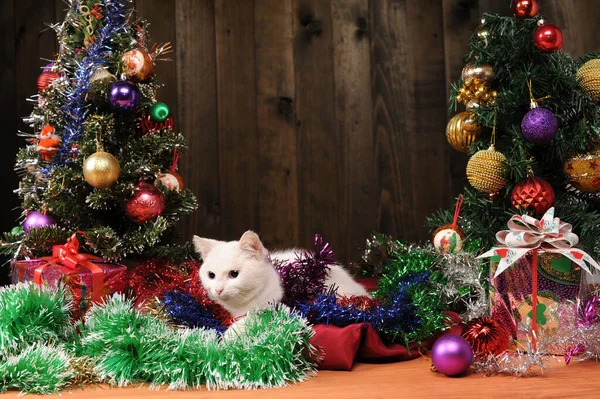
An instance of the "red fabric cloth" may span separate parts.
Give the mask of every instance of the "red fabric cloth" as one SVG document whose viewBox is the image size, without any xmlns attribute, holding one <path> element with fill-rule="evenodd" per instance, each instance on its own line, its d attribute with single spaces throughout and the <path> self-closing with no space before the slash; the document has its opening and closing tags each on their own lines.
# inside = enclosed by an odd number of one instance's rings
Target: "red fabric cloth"
<svg viewBox="0 0 600 399">
<path fill-rule="evenodd" d="M 343 327 L 321 324 L 312 326 L 316 333 L 310 341 L 321 353 L 322 359 L 319 365 L 319 369 L 326 370 L 351 370 L 353 365 L 356 361 L 369 362 L 395 362 L 409 360 L 421 356 L 418 345 L 413 344 L 408 348 L 399 344 L 392 344 L 386 345 L 381 339 L 370 323 L 358 323 Z M 448 312 L 449 320 L 449 328 L 422 343 L 423 348 L 428 349 L 432 346 L 436 339 L 445 334 L 461 334 L 462 325 L 456 313 Z"/>
</svg>

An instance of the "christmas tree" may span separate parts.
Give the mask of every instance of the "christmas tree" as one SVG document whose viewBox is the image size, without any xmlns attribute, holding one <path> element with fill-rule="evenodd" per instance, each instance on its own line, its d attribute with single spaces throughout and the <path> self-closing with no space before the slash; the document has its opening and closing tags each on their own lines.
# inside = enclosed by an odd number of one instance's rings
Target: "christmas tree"
<svg viewBox="0 0 600 399">
<path fill-rule="evenodd" d="M 600 61 L 594 53 L 575 59 L 563 51 L 563 37 L 559 27 L 541 18 L 537 0 L 513 1 L 513 16 L 483 15 L 482 23 L 471 36 L 469 53 L 460 80 L 451 86 L 450 107 L 456 112 L 463 104 L 466 109 L 452 117 L 448 124 L 446 133 L 448 141 L 455 149 L 470 154 L 466 174 L 470 184 L 466 187 L 458 224 L 468 238 L 481 239 L 484 249 L 496 245 L 495 234 L 506 227 L 506 223 L 515 213 L 526 213 L 539 218 L 553 205 L 559 218 L 572 224 L 584 250 L 597 259 L 600 254 L 600 152 L 597 148 L 600 138 L 599 88 L 600 76 Z M 442 211 L 429 219 L 429 224 L 434 228 L 451 223 L 454 217 L 450 211 Z"/>
<path fill-rule="evenodd" d="M 76 232 L 82 232 L 84 250 L 109 260 L 167 258 L 174 262 L 182 262 L 192 257 L 193 249 L 189 244 L 179 244 L 175 226 L 180 217 L 193 211 L 197 205 L 196 197 L 183 187 L 183 181 L 176 171 L 179 154 L 185 147 L 184 136 L 175 131 L 173 118 L 167 105 L 156 99 L 156 90 L 160 85 L 153 71 L 154 63 L 163 58 L 170 48 L 169 43 L 150 47 L 146 21 L 134 19 L 131 0 L 78 1 L 69 0 L 69 9 L 64 22 L 54 25 L 60 48 L 55 60 L 45 67 L 38 80 L 38 92 L 32 99 L 35 107 L 26 121 L 31 128 L 31 132 L 21 132 L 28 142 L 18 153 L 15 169 L 22 176 L 17 192 L 22 202 L 22 219 L 20 225 L 4 235 L 2 251 L 17 256 L 38 257 L 49 253 L 53 245 L 62 244 Z"/>
</svg>

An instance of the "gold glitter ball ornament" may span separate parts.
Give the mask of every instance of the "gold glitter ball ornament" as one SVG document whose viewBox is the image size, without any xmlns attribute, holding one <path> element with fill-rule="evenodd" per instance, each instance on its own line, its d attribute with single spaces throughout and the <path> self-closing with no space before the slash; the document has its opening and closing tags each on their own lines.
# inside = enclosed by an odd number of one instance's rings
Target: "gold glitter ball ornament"
<svg viewBox="0 0 600 399">
<path fill-rule="evenodd" d="M 99 151 L 89 156 L 84 162 L 83 167 L 83 174 L 86 181 L 92 186 L 96 188 L 107 188 L 113 185 L 118 179 L 120 172 L 120 166 L 118 160 L 111 154 L 103 151 Z"/>
<path fill-rule="evenodd" d="M 569 159 L 564 163 L 563 170 L 568 176 L 571 184 L 580 191 L 588 193 L 596 193 L 600 192 L 600 148 L 592 152 L 583 154 L 579 154 Z"/>
<path fill-rule="evenodd" d="M 483 63 L 478 65 L 474 63 L 469 63 L 463 67 L 462 74 L 461 74 L 463 82 L 472 81 L 478 82 L 482 82 L 488 85 L 492 84 L 493 74 L 493 70 L 490 64 Z"/>
<path fill-rule="evenodd" d="M 596 102 L 600 102 L 600 59 L 592 59 L 581 66 L 578 71 L 576 77 L 578 81 L 581 88 Z"/>
<path fill-rule="evenodd" d="M 495 150 L 492 144 L 489 149 L 479 151 L 472 156 L 468 162 L 466 170 L 467 179 L 474 188 L 481 192 L 493 194 L 499 192 L 507 183 L 505 178 L 507 170 L 505 162 L 506 158 L 503 154 Z"/>
<path fill-rule="evenodd" d="M 474 111 L 464 111 L 453 116 L 448 123 L 446 129 L 446 137 L 449 144 L 456 150 L 465 153 L 467 153 L 471 145 L 476 142 L 482 131 L 482 128 L 476 123 Z"/>
</svg>

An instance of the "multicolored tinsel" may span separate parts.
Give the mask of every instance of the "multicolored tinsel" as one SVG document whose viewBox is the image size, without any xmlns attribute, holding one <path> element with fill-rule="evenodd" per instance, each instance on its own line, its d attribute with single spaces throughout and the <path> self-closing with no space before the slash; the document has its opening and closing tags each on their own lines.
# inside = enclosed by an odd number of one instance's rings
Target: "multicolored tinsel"
<svg viewBox="0 0 600 399">
<path fill-rule="evenodd" d="M 71 87 L 67 87 L 65 93 L 65 102 L 60 111 L 64 122 L 62 145 L 58 152 L 54 157 L 50 166 L 42 171 L 47 174 L 55 167 L 61 165 L 72 159 L 70 152 L 73 144 L 80 138 L 87 113 L 85 98 L 90 88 L 91 78 L 98 66 L 102 65 L 112 50 L 111 45 L 111 37 L 122 29 L 129 15 L 128 10 L 131 4 L 131 0 L 104 0 L 102 5 L 103 9 L 103 26 L 95 35 L 96 39 L 90 43 L 86 50 L 86 56 L 77 66 L 70 80 L 75 83 Z"/>
<path fill-rule="evenodd" d="M 557 315 L 563 322 L 558 332 L 551 337 L 551 344 L 556 347 L 566 348 L 565 355 L 565 363 L 568 364 L 572 361 L 583 361 L 592 359 L 598 361 L 600 360 L 600 296 L 593 296 L 584 303 L 574 303 L 570 306 L 563 306 L 558 308 Z"/>
<path fill-rule="evenodd" d="M 284 297 L 282 302 L 291 306 L 297 303 L 306 302 L 325 291 L 325 287 L 324 283 L 329 270 L 328 266 L 335 263 L 334 253 L 330 244 L 325 242 L 320 235 L 315 235 L 312 254 L 307 251 L 297 254 L 297 258 L 291 262 L 273 262 L 280 275 L 284 289 Z"/>
</svg>

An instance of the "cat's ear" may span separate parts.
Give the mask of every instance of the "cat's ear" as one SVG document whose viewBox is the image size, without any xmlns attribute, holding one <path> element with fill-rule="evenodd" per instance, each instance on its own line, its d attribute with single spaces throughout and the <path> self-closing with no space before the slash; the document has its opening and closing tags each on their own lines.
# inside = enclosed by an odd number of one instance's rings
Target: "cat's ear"
<svg viewBox="0 0 600 399">
<path fill-rule="evenodd" d="M 194 236 L 193 241 L 196 251 L 200 254 L 203 259 L 205 259 L 210 251 L 219 243 L 219 241 L 211 239 Z"/>
<path fill-rule="evenodd" d="M 266 256 L 267 252 L 262 243 L 258 235 L 252 231 L 248 230 L 242 236 L 239 241 L 240 247 L 244 252 L 253 257 L 262 258 Z"/>
</svg>

